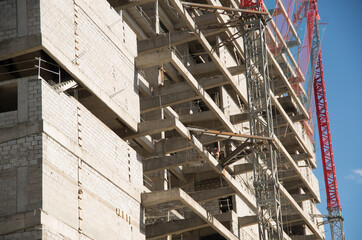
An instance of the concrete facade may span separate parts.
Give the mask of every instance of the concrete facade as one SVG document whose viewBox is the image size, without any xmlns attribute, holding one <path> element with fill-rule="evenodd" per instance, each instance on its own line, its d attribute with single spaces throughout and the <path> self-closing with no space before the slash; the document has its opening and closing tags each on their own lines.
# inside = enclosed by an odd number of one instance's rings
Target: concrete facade
<svg viewBox="0 0 362 240">
<path fill-rule="evenodd" d="M 28 104 L 29 119 L 14 125 L 14 120 L 6 121 L 7 125 L 1 129 L 12 128 L 12 135 L 3 135 L 1 146 L 1 233 L 3 239 L 62 239 L 66 238 L 73 239 L 81 237 L 87 239 L 121 239 L 120 232 L 135 239 L 144 239 L 141 229 L 143 224 L 140 196 L 143 187 L 142 170 L 142 163 L 136 152 L 75 99 L 63 93 L 58 93 L 45 81 L 36 77 L 26 77 L 16 81 L 28 86 L 28 101 L 19 102 L 19 110 L 21 104 Z M 17 131 L 22 125 L 38 127 L 35 129 L 26 128 L 26 131 Z M 7 119 L 12 119 L 15 114 L 11 111 Z M 101 145 L 103 152 L 97 149 Z M 25 219 L 19 219 L 25 214 Z"/>
<path fill-rule="evenodd" d="M 218 45 L 237 32 L 235 28 L 212 29 L 204 27 L 227 22 L 231 18 L 222 14 L 184 8 L 179 0 L 148 0 L 144 1 L 112 0 L 65 0 L 60 3 L 54 0 L 2 0 L 0 4 L 0 234 L 0 240 L 15 239 L 168 239 L 210 240 L 215 239 L 258 239 L 257 213 L 254 186 L 253 166 L 250 155 L 253 149 L 248 143 L 233 162 L 225 166 L 223 162 L 245 143 L 250 133 L 242 38 L 238 38 L 225 45 Z M 324 239 L 324 227 L 317 224 L 322 220 L 312 216 L 319 213 L 316 204 L 320 202 L 319 184 L 312 171 L 317 167 L 314 145 L 307 133 L 308 112 L 288 78 L 297 75 L 300 70 L 284 41 L 286 50 L 277 56 L 268 47 L 268 58 L 273 88 L 270 93 L 274 111 L 274 135 L 272 140 L 279 153 L 278 164 L 283 221 L 284 239 Z M 202 1 L 215 6 L 237 7 L 240 1 Z M 270 34 L 281 34 L 271 20 L 266 31 Z M 216 130 L 220 134 L 204 134 L 200 129 Z"/>
</svg>

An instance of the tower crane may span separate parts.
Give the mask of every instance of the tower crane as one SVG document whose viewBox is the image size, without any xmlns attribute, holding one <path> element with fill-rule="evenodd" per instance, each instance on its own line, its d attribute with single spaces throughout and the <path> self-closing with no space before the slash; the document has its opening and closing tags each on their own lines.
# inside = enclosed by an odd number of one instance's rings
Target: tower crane
<svg viewBox="0 0 362 240">
<path fill-rule="evenodd" d="M 320 215 L 327 219 L 323 224 L 329 223 L 331 232 L 332 240 L 345 240 L 345 237 L 343 223 L 342 210 L 339 198 L 336 176 L 330 129 L 325 86 L 322 58 L 322 53 L 320 49 L 318 56 L 314 81 L 314 90 L 317 116 L 321 151 L 327 199 L 327 205 L 328 215 Z"/>
<path fill-rule="evenodd" d="M 269 76 L 266 52 L 265 31 L 266 23 L 270 19 L 266 19 L 267 14 L 264 9 L 262 0 L 241 0 L 239 9 L 194 3 L 182 2 L 185 7 L 221 13 L 234 17 L 238 21 L 230 21 L 224 25 L 231 27 L 236 27 L 241 31 L 224 42 L 234 40 L 239 37 L 243 37 L 247 89 L 249 109 L 250 133 L 258 136 L 273 137 L 273 124 L 272 107 L 269 94 Z M 314 90 L 319 133 L 327 198 L 328 215 L 313 215 L 327 219 L 320 224 L 330 224 L 332 240 L 345 240 L 342 212 L 338 192 L 332 146 L 326 97 L 322 58 L 320 47 L 318 27 L 319 16 L 317 6 L 317 0 L 298 0 L 299 6 L 292 23 L 298 28 L 304 18 L 308 16 L 308 39 L 317 38 L 313 49 L 315 61 L 311 64 L 314 69 Z M 260 240 L 283 240 L 283 231 L 281 207 L 277 169 L 277 151 L 271 143 L 266 146 L 253 149 L 254 175 L 254 182 L 257 205 L 257 215 Z M 289 30 L 284 37 L 291 42 L 293 37 Z M 315 21 L 315 25 L 311 23 Z"/>
</svg>

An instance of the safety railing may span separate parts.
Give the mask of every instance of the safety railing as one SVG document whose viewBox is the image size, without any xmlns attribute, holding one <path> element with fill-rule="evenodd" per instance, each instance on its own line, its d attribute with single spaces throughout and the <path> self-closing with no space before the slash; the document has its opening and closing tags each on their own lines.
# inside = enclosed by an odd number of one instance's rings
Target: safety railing
<svg viewBox="0 0 362 240">
<path fill-rule="evenodd" d="M 0 64 L 0 80 L 7 80 L 13 78 L 19 78 L 28 76 L 32 76 L 36 75 L 45 79 L 50 80 L 61 82 L 61 69 L 59 65 L 53 63 L 43 59 L 40 57 L 34 57 L 36 58 L 20 61 L 8 61 L 4 64 Z"/>
</svg>

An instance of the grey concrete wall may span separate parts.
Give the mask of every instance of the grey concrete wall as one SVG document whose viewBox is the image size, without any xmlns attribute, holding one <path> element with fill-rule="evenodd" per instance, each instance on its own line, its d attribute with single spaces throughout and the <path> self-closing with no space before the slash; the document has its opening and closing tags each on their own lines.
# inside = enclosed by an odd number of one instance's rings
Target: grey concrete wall
<svg viewBox="0 0 362 240">
<path fill-rule="evenodd" d="M 0 3 L 0 41 L 6 39 L 24 36 L 24 35 L 28 35 L 35 34 L 40 32 L 40 9 L 39 0 L 2 0 Z"/>
<path fill-rule="evenodd" d="M 54 0 L 5 0 L 0 2 L 0 60 L 20 55 L 37 50 L 43 49 L 76 78 L 84 85 L 101 95 L 106 95 L 127 113 L 135 122 L 139 122 L 138 80 L 135 74 L 134 58 L 137 54 L 136 36 L 117 12 L 112 9 L 106 0 L 94 0 L 90 1 L 78 0 L 65 0 L 61 2 Z M 132 122 L 134 128 L 135 123 Z"/>
<path fill-rule="evenodd" d="M 40 48 L 40 0 L 2 0 L 0 3 L 0 57 L 5 56 L 19 55 L 19 52 L 28 52 Z"/>
<path fill-rule="evenodd" d="M 140 203 L 140 194 L 143 188 L 142 165 L 140 158 L 137 153 L 92 114 L 75 99 L 63 93 L 58 93 L 49 85 L 45 81 L 32 78 L 18 79 L 18 85 L 28 86 L 24 96 L 19 108 L 27 113 L 27 122 L 31 125 L 42 121 L 42 132 L 21 137 L 22 133 L 16 133 L 7 137 L 9 141 L 0 142 L 0 226 L 12 226 L 15 230 L 9 231 L 0 227 L 0 240 L 11 239 L 73 239 L 80 237 L 86 239 L 144 239 L 142 211 Z M 16 218 L 23 222 L 29 222 L 28 217 L 22 213 L 38 212 L 40 208 L 41 217 L 32 220 L 32 224 L 15 226 L 6 219 Z M 18 111 L 13 111 L 2 115 L 3 121 L 15 120 L 18 115 Z M 9 127 L 18 128 L 21 123 L 0 127 L 0 132 Z M 79 138 L 79 129 L 82 134 L 82 142 Z M 42 227 L 35 228 L 34 224 Z"/>
<path fill-rule="evenodd" d="M 9 111 L 11 112 L 6 112 L 0 113 L 0 127 L 11 126 L 16 124 L 17 122 L 17 111 Z"/>
<path fill-rule="evenodd" d="M 127 111 L 135 121 L 139 122 L 139 115 L 138 84 L 135 77 L 134 58 L 137 54 L 136 43 L 136 36 L 122 19 L 110 6 L 107 1 L 94 0 L 90 1 L 78 0 L 74 2 L 73 0 L 64 0 L 61 5 L 55 0 L 45 0 L 41 2 L 41 23 L 42 41 L 49 54 L 61 61 L 61 65 L 70 63 L 94 84 L 100 88 L 109 96 L 121 107 Z"/>
<path fill-rule="evenodd" d="M 142 225 L 140 199 L 140 193 L 142 189 L 142 165 L 135 151 L 96 118 L 73 98 L 61 93 L 57 93 L 43 80 L 42 85 L 42 114 L 44 121 L 49 122 L 58 134 L 44 133 L 43 178 L 43 210 L 53 218 L 50 222 L 58 222 L 70 226 L 70 230 L 61 231 L 54 228 L 48 228 L 47 233 L 52 240 L 54 235 L 64 235 L 70 238 L 79 230 L 85 235 L 94 239 L 144 239 L 144 235 L 140 231 L 140 225 Z M 80 143 L 77 130 L 81 130 L 82 138 Z M 43 225 L 48 226 L 48 221 L 42 221 Z M 65 146 L 64 142 L 68 141 L 69 145 Z M 81 128 L 78 124 L 81 117 Z"/>
<path fill-rule="evenodd" d="M 16 37 L 17 35 L 17 31 L 16 10 L 16 0 L 6 0 L 0 2 L 0 40 Z"/>
</svg>

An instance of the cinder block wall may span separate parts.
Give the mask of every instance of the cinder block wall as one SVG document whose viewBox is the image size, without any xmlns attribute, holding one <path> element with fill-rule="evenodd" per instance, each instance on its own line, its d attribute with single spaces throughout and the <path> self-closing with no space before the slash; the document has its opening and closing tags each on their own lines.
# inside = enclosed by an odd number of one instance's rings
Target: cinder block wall
<svg viewBox="0 0 362 240">
<path fill-rule="evenodd" d="M 40 0 L 2 0 L 0 3 L 0 40 L 8 39 L 22 36 L 27 35 L 35 34 L 40 32 Z"/>
<path fill-rule="evenodd" d="M 67 234 L 71 237 L 81 231 L 84 235 L 94 239 L 145 239 L 140 229 L 143 221 L 140 217 L 142 212 L 140 204 L 140 194 L 142 190 L 142 166 L 139 156 L 121 139 L 116 135 L 73 98 L 61 93 L 56 93 L 46 82 L 42 81 L 42 116 L 49 126 L 49 131 L 45 130 L 43 147 L 44 151 L 43 158 L 43 210 L 55 219 L 48 220 L 52 223 L 42 222 L 45 226 L 43 235 L 45 239 L 51 239 L 54 234 Z M 68 232 L 62 232 L 52 227 L 54 222 L 60 222 L 73 228 Z"/>
<path fill-rule="evenodd" d="M 140 195 L 143 186 L 142 175 L 142 163 L 137 153 L 92 114 L 75 99 L 63 93 L 58 93 L 45 81 L 30 77 L 18 80 L 18 89 L 27 85 L 26 91 L 22 88 L 23 93 L 27 92 L 27 101 L 19 102 L 17 114 L 24 119 L 24 112 L 28 113 L 26 119 L 16 125 L 8 126 L 13 128 L 16 133 L 7 137 L 8 141 L 0 142 L 0 227 L 0 239 L 76 239 L 80 237 L 87 239 L 144 239 L 143 210 L 140 204 Z M 38 133 L 20 137 L 31 130 L 25 130 L 22 134 L 19 130 L 21 124 L 34 125 L 40 121 L 42 123 Z M 19 219 L 13 222 L 30 222 L 29 224 L 15 225 L 8 219 Z M 14 118 L 12 112 L 5 117 Z M 19 105 L 27 105 L 26 111 L 24 106 Z"/>
<path fill-rule="evenodd" d="M 2 0 L 0 4 L 0 59 L 17 56 L 42 49 L 84 86 L 101 95 L 106 95 L 135 121 L 139 122 L 140 115 L 139 108 L 138 80 L 135 73 L 134 60 L 137 54 L 137 44 L 136 35 L 122 19 L 120 15 L 112 8 L 106 0 L 64 0 L 60 2 L 55 0 Z"/>
<path fill-rule="evenodd" d="M 134 59 L 137 54 L 137 45 L 136 36 L 116 11 L 112 9 L 106 0 L 92 0 L 88 1 L 80 0 L 75 1 L 71 0 L 63 0 L 61 4 L 56 0 L 41 0 L 41 21 L 42 43 L 46 49 L 57 61 L 71 72 L 74 70 L 74 74 L 80 73 L 98 87 L 129 114 L 136 122 L 139 122 L 139 117 L 138 84 L 135 75 Z M 87 87 L 86 79 L 80 79 Z"/>
</svg>

